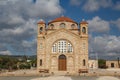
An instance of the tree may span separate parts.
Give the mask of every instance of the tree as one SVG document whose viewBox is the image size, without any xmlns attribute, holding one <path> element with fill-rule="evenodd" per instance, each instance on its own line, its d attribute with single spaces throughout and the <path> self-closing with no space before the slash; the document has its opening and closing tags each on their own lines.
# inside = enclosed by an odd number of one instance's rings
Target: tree
<svg viewBox="0 0 120 80">
<path fill-rule="evenodd" d="M 37 63 L 37 59 L 35 58 L 36 59 L 32 59 L 30 63 L 32 67 L 36 67 Z"/>
<path fill-rule="evenodd" d="M 21 63 L 19 66 L 20 69 L 30 69 L 30 64 L 28 63 Z"/>
<path fill-rule="evenodd" d="M 6 56 L 2 56 L 1 58 L 0 56 L 0 68 L 3 69 L 9 69 L 7 70 L 17 69 L 17 65 L 16 65 L 18 60 L 17 59 Z"/>
<path fill-rule="evenodd" d="M 100 59 L 98 61 L 98 67 L 100 68 L 104 68 L 102 69 L 107 68 L 106 65 L 106 60 Z"/>
</svg>

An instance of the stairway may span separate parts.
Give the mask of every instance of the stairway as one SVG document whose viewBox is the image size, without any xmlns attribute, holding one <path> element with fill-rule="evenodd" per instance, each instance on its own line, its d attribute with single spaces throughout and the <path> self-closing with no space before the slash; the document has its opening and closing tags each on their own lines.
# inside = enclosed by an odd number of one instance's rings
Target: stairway
<svg viewBox="0 0 120 80">
<path fill-rule="evenodd" d="M 61 76 L 68 75 L 70 74 L 66 71 L 55 71 L 53 74 L 53 75 L 57 76 Z"/>
</svg>

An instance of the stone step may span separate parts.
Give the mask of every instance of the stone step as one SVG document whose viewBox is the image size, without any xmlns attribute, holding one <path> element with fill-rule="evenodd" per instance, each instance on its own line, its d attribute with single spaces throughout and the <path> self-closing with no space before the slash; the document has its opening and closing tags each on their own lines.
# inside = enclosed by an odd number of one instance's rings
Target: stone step
<svg viewBox="0 0 120 80">
<path fill-rule="evenodd" d="M 67 75 L 68 74 L 67 71 L 57 71 L 53 73 L 53 75 L 64 76 L 62 75 Z"/>
</svg>

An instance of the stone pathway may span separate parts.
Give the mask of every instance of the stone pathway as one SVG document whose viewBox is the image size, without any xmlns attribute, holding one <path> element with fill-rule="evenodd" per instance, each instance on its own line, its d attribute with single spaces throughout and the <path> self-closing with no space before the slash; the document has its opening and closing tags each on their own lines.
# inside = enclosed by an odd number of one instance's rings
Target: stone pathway
<svg viewBox="0 0 120 80">
<path fill-rule="evenodd" d="M 96 80 L 120 80 L 120 79 L 116 78 L 117 77 L 107 76 L 104 76 L 100 77 Z"/>
<path fill-rule="evenodd" d="M 49 77 L 45 77 L 41 78 L 31 79 L 32 80 L 72 80 L 71 77 L 61 76 L 53 76 Z M 96 79 L 97 80 L 120 80 L 120 79 L 116 78 L 117 77 L 107 76 L 102 76 Z M 81 80 L 81 79 L 80 78 L 80 80 Z"/>
<path fill-rule="evenodd" d="M 104 76 L 94 77 L 96 76 L 92 77 L 93 76 L 89 77 L 91 76 L 88 77 L 82 76 L 57 76 L 43 77 L 34 77 L 36 76 L 32 77 L 33 76 L 29 77 L 31 76 L 27 77 L 20 77 L 16 76 L 12 77 L 13 76 L 9 77 L 0 77 L 0 80 L 120 80 L 120 77 L 108 76 Z"/>
<path fill-rule="evenodd" d="M 50 77 L 46 77 L 42 78 L 30 79 L 33 80 L 73 80 L 69 77 L 61 76 L 52 76 Z"/>
</svg>

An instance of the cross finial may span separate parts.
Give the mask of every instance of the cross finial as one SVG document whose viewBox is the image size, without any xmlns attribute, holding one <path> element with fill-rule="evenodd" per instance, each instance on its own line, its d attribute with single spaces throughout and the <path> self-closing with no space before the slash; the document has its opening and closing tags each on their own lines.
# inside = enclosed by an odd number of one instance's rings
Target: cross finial
<svg viewBox="0 0 120 80">
<path fill-rule="evenodd" d="M 40 19 L 40 21 L 45 21 L 42 19 Z"/>
</svg>

